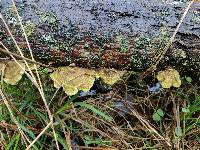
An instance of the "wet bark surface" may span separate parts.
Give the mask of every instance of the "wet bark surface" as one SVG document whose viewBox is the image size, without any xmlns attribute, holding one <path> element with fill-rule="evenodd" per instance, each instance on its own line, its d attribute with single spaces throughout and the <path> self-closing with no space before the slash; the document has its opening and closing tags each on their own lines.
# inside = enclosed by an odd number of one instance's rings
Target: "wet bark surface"
<svg viewBox="0 0 200 150">
<path fill-rule="evenodd" d="M 89 31 L 98 33 L 101 32 L 121 32 L 133 34 L 141 34 L 141 32 L 145 32 L 151 35 L 159 34 L 159 28 L 164 25 L 171 27 L 171 32 L 175 28 L 180 18 L 184 11 L 186 6 L 186 2 L 178 2 L 174 1 L 168 2 L 160 0 L 149 0 L 148 2 L 145 0 L 129 0 L 125 1 L 117 0 L 110 0 L 106 1 L 96 0 L 56 0 L 52 1 L 34 0 L 31 0 L 19 2 L 19 5 L 23 6 L 23 18 L 26 20 L 32 20 L 37 23 L 39 23 L 39 19 L 36 11 L 41 11 L 45 12 L 49 11 L 54 13 L 61 24 L 68 26 L 73 25 L 78 28 L 80 32 L 84 32 Z M 186 18 L 179 31 L 181 33 L 188 33 L 195 34 L 200 36 L 199 11 L 200 5 L 197 1 L 192 7 Z M 2 0 L 3 9 L 10 5 L 10 1 L 9 3 L 8 0 Z"/>
<path fill-rule="evenodd" d="M 22 15 L 23 21 L 33 21 L 36 25 L 36 31 L 30 38 L 30 42 L 37 60 L 46 63 L 52 63 L 57 65 L 61 65 L 74 63 L 79 66 L 86 67 L 111 67 L 119 69 L 137 69 L 142 70 L 148 68 L 159 51 L 153 51 L 158 43 L 161 45 L 158 49 L 163 47 L 162 42 L 149 42 L 149 40 L 162 36 L 162 28 L 166 26 L 169 38 L 175 29 L 187 5 L 187 2 L 156 0 L 128 0 L 127 1 L 115 0 L 104 1 L 98 0 L 56 0 L 52 1 L 36 0 L 31 0 L 27 1 L 18 1 L 17 5 Z M 188 70 L 199 70 L 200 66 L 200 43 L 200 3 L 195 2 L 192 6 L 180 28 L 172 47 L 166 55 L 162 63 L 161 67 L 169 65 L 175 66 Z M 2 13 L 6 16 L 6 11 L 11 4 L 7 0 L 1 0 L 1 7 Z M 41 14 L 45 12 L 50 12 L 52 16 L 45 21 L 41 23 Z M 126 46 L 125 50 L 121 49 L 122 45 L 118 39 L 121 35 L 126 38 Z M 18 41 L 22 47 L 26 48 L 23 38 L 19 36 Z M 141 38 L 143 43 L 137 41 Z M 4 41 L 6 41 L 4 36 L 1 36 Z M 183 52 L 185 56 L 181 57 Z"/>
</svg>

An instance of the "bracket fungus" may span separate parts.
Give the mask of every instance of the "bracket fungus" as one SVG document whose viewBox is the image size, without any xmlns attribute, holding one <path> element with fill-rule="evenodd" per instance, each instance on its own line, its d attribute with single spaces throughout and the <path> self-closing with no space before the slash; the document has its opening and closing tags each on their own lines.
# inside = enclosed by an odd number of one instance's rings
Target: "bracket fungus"
<svg viewBox="0 0 200 150">
<path fill-rule="evenodd" d="M 119 71 L 112 69 L 102 69 L 98 71 L 96 75 L 97 78 L 101 78 L 103 82 L 109 85 L 113 85 L 114 84 L 121 79 L 121 78 L 125 72 L 126 71 Z"/>
<path fill-rule="evenodd" d="M 169 88 L 173 86 L 174 87 L 180 87 L 181 83 L 181 81 L 179 73 L 177 70 L 170 68 L 164 71 L 159 71 L 157 76 L 156 76 L 159 81 L 160 81 L 163 88 Z"/>
<path fill-rule="evenodd" d="M 4 82 L 5 82 L 9 84 L 14 85 L 21 79 L 23 74 L 24 74 L 25 68 L 25 64 L 21 63 L 22 62 L 18 63 L 22 66 L 21 67 L 13 61 L 10 61 L 6 63 L 6 66 L 4 72 Z"/>
<path fill-rule="evenodd" d="M 124 71 L 108 70 L 107 69 L 97 70 L 98 71 L 82 68 L 76 67 L 72 67 L 66 66 L 68 67 L 60 67 L 54 72 L 50 75 L 50 76 L 54 82 L 54 87 L 59 88 L 63 87 L 64 90 L 67 95 L 72 96 L 70 95 L 75 95 L 78 91 L 82 91 L 85 92 L 89 91 L 92 86 L 93 86 L 95 79 L 101 78 L 102 79 L 104 83 L 111 85 L 112 85 L 117 82 L 124 73 Z"/>
<path fill-rule="evenodd" d="M 12 61 L 5 61 L 0 63 L 0 71 L 2 71 L 2 74 L 1 74 L 3 77 L 4 82 L 8 84 L 15 85 L 19 82 L 18 81 L 22 78 L 22 76 L 25 72 L 25 70 L 29 70 L 28 69 L 23 61 L 18 61 L 19 64 L 18 65 L 15 61 L 11 60 Z M 34 65 L 35 64 L 28 63 L 30 69 L 33 70 L 35 68 Z M 37 64 L 36 67 L 39 67 Z"/>
</svg>

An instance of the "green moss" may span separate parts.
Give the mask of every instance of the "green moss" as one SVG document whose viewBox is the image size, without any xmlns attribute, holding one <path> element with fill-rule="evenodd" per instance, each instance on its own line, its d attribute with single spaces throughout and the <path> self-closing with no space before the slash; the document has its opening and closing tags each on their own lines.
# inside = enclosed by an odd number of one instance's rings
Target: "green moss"
<svg viewBox="0 0 200 150">
<path fill-rule="evenodd" d="M 50 25 L 55 25 L 57 20 L 57 18 L 54 13 L 49 11 L 47 12 L 38 11 L 37 14 L 39 17 L 41 22 L 44 23 L 48 23 Z"/>
<path fill-rule="evenodd" d="M 135 48 L 131 49 L 131 62 L 133 67 L 144 69 L 143 68 L 151 67 L 150 66 L 154 61 L 156 55 L 157 57 L 164 48 L 169 40 L 169 35 L 168 28 L 164 26 L 160 28 L 161 34 L 161 35 L 154 37 L 151 38 L 145 35 L 141 35 L 137 37 L 136 36 L 135 43 Z M 183 56 L 183 55 L 184 54 L 180 55 Z"/>
<path fill-rule="evenodd" d="M 173 57 L 177 59 L 183 59 L 187 57 L 187 56 L 186 52 L 182 49 L 174 49 L 172 53 Z"/>
<path fill-rule="evenodd" d="M 119 43 L 120 47 L 118 49 L 119 52 L 127 52 L 128 50 L 128 42 L 127 38 L 123 37 L 125 36 L 120 35 L 116 37 L 116 42 Z"/>
<path fill-rule="evenodd" d="M 140 48 L 141 49 L 146 48 L 147 44 L 148 46 L 150 42 L 150 38 L 143 35 L 136 37 L 135 42 L 135 46 L 136 48 Z"/>
<path fill-rule="evenodd" d="M 141 36 L 136 37 L 135 42 L 135 48 L 131 49 L 131 61 L 133 68 L 135 68 L 142 69 L 147 67 L 148 65 L 149 67 L 150 61 L 148 55 L 149 48 L 150 42 L 151 41 L 150 38 L 144 35 L 139 35 Z"/>
<path fill-rule="evenodd" d="M 33 22 L 29 21 L 27 21 L 26 23 L 25 21 L 24 28 L 27 36 L 31 36 L 34 32 L 36 28 L 36 26 Z"/>
<path fill-rule="evenodd" d="M 147 54 L 147 51 L 143 50 L 135 49 L 131 49 L 132 52 L 131 57 L 131 61 L 133 68 L 141 69 L 146 68 L 150 65 L 150 61 Z"/>
<path fill-rule="evenodd" d="M 194 11 L 193 14 L 193 15 L 191 20 L 196 23 L 199 24 L 200 23 L 200 19 L 199 12 L 198 11 Z"/>
<path fill-rule="evenodd" d="M 14 9 L 15 8 L 11 6 L 7 8 L 9 9 L 6 10 L 5 17 L 6 21 L 7 19 L 8 24 L 12 24 L 14 26 L 19 25 L 19 21 L 16 13 Z"/>
</svg>

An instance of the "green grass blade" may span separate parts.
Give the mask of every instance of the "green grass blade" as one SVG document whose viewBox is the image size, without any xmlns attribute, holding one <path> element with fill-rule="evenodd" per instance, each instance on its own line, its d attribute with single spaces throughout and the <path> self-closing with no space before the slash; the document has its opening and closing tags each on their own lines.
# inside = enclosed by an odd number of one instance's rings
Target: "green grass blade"
<svg viewBox="0 0 200 150">
<path fill-rule="evenodd" d="M 78 102 L 74 104 L 78 105 L 76 106 L 80 106 L 90 110 L 96 114 L 102 117 L 108 121 L 110 122 L 113 121 L 113 118 L 105 113 L 103 112 L 98 109 L 96 109 L 93 105 L 89 104 L 85 103 L 87 102 Z"/>
<path fill-rule="evenodd" d="M 30 130 L 26 128 L 26 127 L 19 123 L 19 127 L 24 131 L 29 134 L 29 136 L 33 139 L 35 139 L 35 137 L 34 133 Z"/>
<path fill-rule="evenodd" d="M 14 145 L 15 145 L 15 147 L 17 147 L 17 143 L 19 143 L 17 141 L 19 141 L 20 135 L 21 134 L 18 134 L 14 136 L 9 143 L 5 148 L 5 150 L 11 150 L 13 148 L 10 148 Z M 15 141 L 17 142 L 14 144 Z"/>
<path fill-rule="evenodd" d="M 17 150 L 17 149 L 19 142 L 20 138 L 20 134 L 18 134 L 16 138 L 15 145 L 15 146 L 13 150 Z"/>
<path fill-rule="evenodd" d="M 63 139 L 59 136 L 57 136 L 57 138 L 58 142 L 62 145 L 65 150 L 68 150 L 68 145 L 66 141 L 66 140 Z"/>
<path fill-rule="evenodd" d="M 79 95 L 79 93 L 77 93 L 77 94 L 71 97 L 65 105 L 58 109 L 59 110 L 55 113 L 57 114 L 67 109 L 71 106 L 71 104 Z"/>
</svg>

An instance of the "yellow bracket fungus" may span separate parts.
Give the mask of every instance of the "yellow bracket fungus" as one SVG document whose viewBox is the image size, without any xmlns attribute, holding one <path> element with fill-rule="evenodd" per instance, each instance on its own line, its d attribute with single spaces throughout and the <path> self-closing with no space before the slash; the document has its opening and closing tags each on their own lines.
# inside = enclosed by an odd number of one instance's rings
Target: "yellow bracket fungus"
<svg viewBox="0 0 200 150">
<path fill-rule="evenodd" d="M 8 84 L 15 85 L 16 85 L 18 81 L 22 78 L 22 76 L 25 72 L 25 70 L 29 70 L 28 69 L 24 63 L 23 61 L 19 61 L 17 62 L 21 65 L 19 65 L 14 61 L 10 60 L 12 61 L 5 61 L 1 63 L 0 64 L 0 71 L 1 71 L 4 73 L 2 74 L 4 82 Z M 29 67 L 32 71 L 34 68 L 34 64 L 27 63 L 29 64 Z"/>
<path fill-rule="evenodd" d="M 21 67 L 13 61 L 10 61 L 6 63 L 6 66 L 4 72 L 4 82 L 5 82 L 9 84 L 14 85 L 21 79 L 23 74 L 24 74 L 25 66 L 26 65 L 20 62 Z"/>
<path fill-rule="evenodd" d="M 54 82 L 54 87 L 59 88 L 63 87 L 64 91 L 69 95 L 75 95 L 78 91 L 82 91 L 86 92 L 90 90 L 90 89 L 93 85 L 95 81 L 95 79 L 100 78 L 102 79 L 104 83 L 111 85 L 112 85 L 121 79 L 121 78 L 125 72 L 123 71 L 119 71 L 112 69 L 108 69 L 92 70 L 83 68 L 66 66 L 68 67 L 60 67 L 50 75 L 50 76 Z M 22 78 L 22 76 L 25 72 L 25 70 L 28 71 L 28 69 L 22 60 L 17 62 L 21 65 L 19 65 L 14 61 L 5 61 L 1 63 L 0 64 L 0 70 L 3 74 L 2 75 L 3 79 L 7 84 L 16 85 L 18 81 Z M 27 63 L 29 64 L 29 68 L 32 70 L 35 68 L 33 64 Z"/>
<path fill-rule="evenodd" d="M 123 71 L 109 70 L 104 69 L 96 71 L 88 69 L 76 67 L 71 67 L 67 66 L 69 67 L 62 67 L 58 68 L 55 72 L 53 72 L 50 76 L 54 82 L 54 86 L 57 88 L 63 87 L 64 90 L 66 94 L 70 96 L 73 95 L 74 95 L 80 90 L 85 92 L 91 90 L 89 89 L 93 86 L 95 79 L 100 78 L 107 84 L 112 85 L 118 81 L 123 74 L 124 73 Z"/>
<path fill-rule="evenodd" d="M 158 80 L 160 81 L 163 88 L 169 88 L 173 86 L 174 87 L 180 87 L 181 83 L 181 81 L 179 73 L 177 70 L 170 68 L 164 71 L 159 71 L 157 77 Z"/>
<path fill-rule="evenodd" d="M 125 72 L 123 71 L 117 71 L 113 69 L 103 69 L 99 71 L 98 71 L 96 75 L 96 77 L 100 77 L 103 81 L 105 83 L 109 85 L 112 85 L 121 79 L 121 78 Z"/>
</svg>

